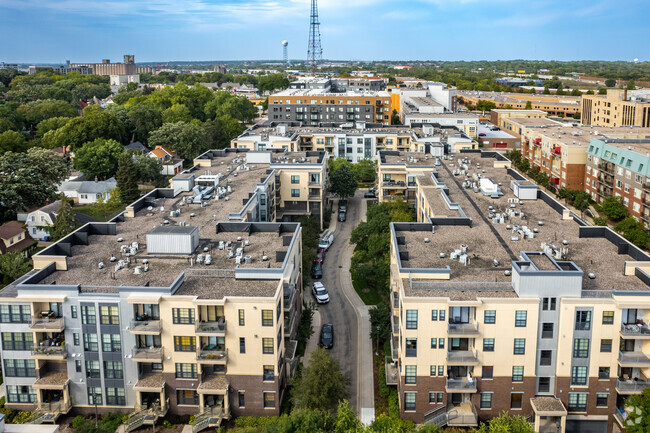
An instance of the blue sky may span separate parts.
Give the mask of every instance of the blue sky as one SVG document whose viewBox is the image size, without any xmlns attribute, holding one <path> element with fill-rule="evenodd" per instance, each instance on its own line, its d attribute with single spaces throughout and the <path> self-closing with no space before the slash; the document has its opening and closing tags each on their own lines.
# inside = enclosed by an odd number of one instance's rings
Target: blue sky
<svg viewBox="0 0 650 433">
<path fill-rule="evenodd" d="M 650 0 L 319 0 L 322 40 L 324 58 L 346 60 L 484 60 L 508 59 L 579 60 L 584 59 L 607 60 L 650 60 L 649 28 Z M 0 0 L 0 61 L 9 62 L 97 62 L 104 57 L 120 62 L 123 54 L 134 54 L 137 61 L 282 59 L 281 40 L 288 39 L 290 58 L 306 58 L 310 0 Z"/>
</svg>

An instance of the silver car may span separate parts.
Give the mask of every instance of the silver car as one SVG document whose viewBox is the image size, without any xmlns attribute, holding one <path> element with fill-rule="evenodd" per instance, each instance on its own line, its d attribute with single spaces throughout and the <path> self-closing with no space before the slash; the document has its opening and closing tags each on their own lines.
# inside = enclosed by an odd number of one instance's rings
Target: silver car
<svg viewBox="0 0 650 433">
<path fill-rule="evenodd" d="M 328 303 L 329 301 L 329 295 L 323 284 L 320 282 L 314 282 L 313 285 L 313 289 L 312 287 L 313 294 L 316 299 L 317 303 L 321 304 Z"/>
</svg>

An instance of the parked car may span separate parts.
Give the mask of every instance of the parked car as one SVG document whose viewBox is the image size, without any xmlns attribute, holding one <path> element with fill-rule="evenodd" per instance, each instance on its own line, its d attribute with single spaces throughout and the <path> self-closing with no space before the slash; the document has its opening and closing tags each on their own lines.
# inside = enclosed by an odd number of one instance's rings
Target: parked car
<svg viewBox="0 0 650 433">
<path fill-rule="evenodd" d="M 343 222 L 346 221 L 346 213 L 344 212 L 339 212 L 338 219 L 339 222 Z"/>
<path fill-rule="evenodd" d="M 376 198 L 376 193 L 373 191 L 368 191 L 364 193 L 364 198 Z"/>
<path fill-rule="evenodd" d="M 334 235 L 330 234 L 331 235 L 322 238 L 319 242 L 318 247 L 324 249 L 326 252 L 329 247 L 330 247 L 334 240 Z"/>
<path fill-rule="evenodd" d="M 311 274 L 312 278 L 317 279 L 323 278 L 322 277 L 322 266 L 321 262 L 314 261 L 312 266 L 312 270 Z"/>
<path fill-rule="evenodd" d="M 329 301 L 329 295 L 323 284 L 320 282 L 314 282 L 313 285 L 312 290 L 313 294 L 316 299 L 317 303 L 321 304 L 328 303 Z"/>
<path fill-rule="evenodd" d="M 325 251 L 326 250 L 322 249 L 319 248 L 317 252 L 316 258 L 315 261 L 321 263 L 324 261 Z"/>
<path fill-rule="evenodd" d="M 486 137 L 486 134 L 484 133 L 479 133 L 479 137 Z"/>
<path fill-rule="evenodd" d="M 339 213 L 341 212 L 346 213 L 347 211 L 347 203 L 343 203 L 345 204 L 339 204 Z"/>
<path fill-rule="evenodd" d="M 328 349 L 332 349 L 334 340 L 333 333 L 333 325 L 330 323 L 323 325 L 321 329 L 320 340 L 320 344 L 319 342 L 320 347 Z"/>
</svg>

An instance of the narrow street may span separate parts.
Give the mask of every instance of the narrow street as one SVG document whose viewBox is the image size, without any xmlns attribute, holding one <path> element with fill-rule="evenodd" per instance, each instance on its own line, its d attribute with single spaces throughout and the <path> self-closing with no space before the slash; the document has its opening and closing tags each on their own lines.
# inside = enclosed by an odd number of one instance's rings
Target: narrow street
<svg viewBox="0 0 650 433">
<path fill-rule="evenodd" d="M 335 200 L 331 226 L 335 239 L 328 250 L 324 261 L 322 282 L 329 292 L 330 303 L 318 306 L 318 317 L 320 315 L 319 326 L 314 326 L 314 333 L 319 334 L 321 324 L 332 323 L 334 327 L 334 346 L 331 350 L 331 356 L 339 362 L 342 372 L 350 377 L 351 381 L 349 401 L 363 422 L 368 423 L 374 419 L 374 394 L 372 370 L 372 346 L 369 336 L 369 321 L 368 308 L 355 292 L 351 282 L 349 268 L 354 246 L 349 243 L 351 232 L 361 220 L 365 220 L 367 204 L 363 197 L 363 191 L 357 191 L 356 195 L 348 200 L 347 218 L 345 222 L 338 222 L 338 201 Z M 310 287 L 304 296 L 308 302 L 314 302 Z"/>
</svg>

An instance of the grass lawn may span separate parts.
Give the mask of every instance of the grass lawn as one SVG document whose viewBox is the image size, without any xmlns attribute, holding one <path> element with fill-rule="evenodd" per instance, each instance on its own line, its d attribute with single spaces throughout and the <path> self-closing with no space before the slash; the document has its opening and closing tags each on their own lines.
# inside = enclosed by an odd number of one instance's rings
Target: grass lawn
<svg viewBox="0 0 650 433">
<path fill-rule="evenodd" d="M 377 305 L 384 301 L 383 297 L 373 288 L 367 286 L 364 282 L 356 281 L 352 278 L 354 288 L 357 293 L 366 305 Z"/>
<path fill-rule="evenodd" d="M 82 214 L 92 218 L 99 221 L 107 221 L 114 217 L 122 211 L 122 208 L 117 209 L 112 211 L 108 213 L 108 218 L 94 206 L 92 205 L 77 205 L 72 208 L 73 212 Z"/>
</svg>

